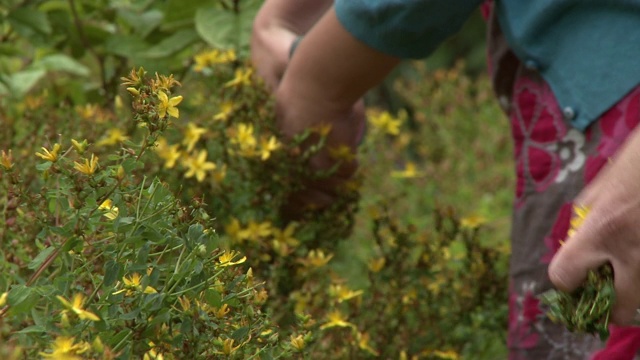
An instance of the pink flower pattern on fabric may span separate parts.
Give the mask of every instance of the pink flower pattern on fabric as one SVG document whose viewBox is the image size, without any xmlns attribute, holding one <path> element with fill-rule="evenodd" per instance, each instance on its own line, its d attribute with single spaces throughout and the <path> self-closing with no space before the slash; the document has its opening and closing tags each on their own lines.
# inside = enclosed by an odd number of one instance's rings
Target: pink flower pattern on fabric
<svg viewBox="0 0 640 360">
<path fill-rule="evenodd" d="M 562 241 L 566 239 L 567 233 L 570 227 L 570 222 L 572 215 L 572 211 L 573 203 L 565 203 L 560 209 L 554 225 L 550 233 L 545 237 L 544 241 L 547 251 L 541 259 L 541 263 L 549 264 L 551 260 L 560 247 Z"/>
<path fill-rule="evenodd" d="M 554 148 L 560 140 L 565 137 L 567 130 L 562 120 L 561 114 L 554 97 L 548 86 L 543 86 L 523 76 L 514 86 L 514 110 L 511 117 L 514 142 L 517 178 L 516 191 L 516 206 L 523 201 L 526 190 L 526 184 L 533 184 L 534 190 L 538 192 L 546 190 L 553 182 L 561 168 L 562 162 Z"/>
<path fill-rule="evenodd" d="M 585 165 L 585 183 L 589 183 L 616 152 L 631 132 L 640 122 L 640 88 L 636 88 L 621 101 L 602 115 L 601 119 L 595 126 L 599 126 L 602 134 L 596 153 L 588 158 Z"/>
<path fill-rule="evenodd" d="M 534 294 L 535 283 L 523 284 L 521 291 L 510 291 L 509 300 L 509 332 L 507 342 L 509 348 L 527 349 L 535 347 L 539 339 L 539 333 L 534 329 L 534 325 L 537 321 L 539 316 L 544 316 L 539 307 L 539 301 Z M 513 357 L 509 360 L 515 360 Z"/>
</svg>

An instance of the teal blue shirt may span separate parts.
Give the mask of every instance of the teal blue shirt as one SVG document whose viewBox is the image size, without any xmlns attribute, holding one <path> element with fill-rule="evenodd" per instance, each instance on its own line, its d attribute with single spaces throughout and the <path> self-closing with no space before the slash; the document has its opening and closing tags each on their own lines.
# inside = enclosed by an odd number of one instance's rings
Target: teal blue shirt
<svg viewBox="0 0 640 360">
<path fill-rule="evenodd" d="M 495 2 L 501 28 L 513 51 L 526 66 L 537 69 L 552 88 L 559 104 L 576 128 L 584 129 L 631 90 L 640 83 L 640 0 L 504 0 Z M 335 7 L 339 20 L 348 31 L 362 42 L 382 52 L 401 58 L 420 58 L 428 56 L 443 40 L 457 31 L 482 0 L 335 0 Z"/>
</svg>

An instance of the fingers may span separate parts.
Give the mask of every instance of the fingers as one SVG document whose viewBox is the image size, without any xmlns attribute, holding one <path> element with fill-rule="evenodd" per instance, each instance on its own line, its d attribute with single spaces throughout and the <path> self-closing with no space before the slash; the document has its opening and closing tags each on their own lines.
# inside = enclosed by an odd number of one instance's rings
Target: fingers
<svg viewBox="0 0 640 360">
<path fill-rule="evenodd" d="M 608 261 L 608 257 L 605 251 L 601 247 L 598 242 L 602 237 L 604 227 L 600 222 L 594 221 L 593 212 L 586 217 L 584 222 L 577 230 L 575 234 L 564 243 L 552 260 L 549 266 L 548 273 L 551 282 L 560 290 L 567 292 L 571 292 L 581 285 L 585 281 L 588 271 L 595 269 L 604 264 Z"/>
<path fill-rule="evenodd" d="M 549 266 L 548 272 L 549 278 L 556 288 L 562 291 L 571 292 L 580 286 L 585 280 L 589 270 L 596 269 L 601 265 L 606 263 L 606 259 L 597 253 L 583 247 L 579 239 L 573 238 L 562 246 L 552 260 Z"/>
</svg>

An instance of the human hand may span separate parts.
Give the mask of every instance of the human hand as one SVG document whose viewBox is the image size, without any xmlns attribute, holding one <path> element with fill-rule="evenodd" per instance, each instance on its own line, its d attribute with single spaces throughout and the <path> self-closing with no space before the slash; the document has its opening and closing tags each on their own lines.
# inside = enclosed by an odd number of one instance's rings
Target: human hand
<svg viewBox="0 0 640 360">
<path fill-rule="evenodd" d="M 315 179 L 311 176 L 303 180 L 304 189 L 292 193 L 282 210 L 285 217 L 291 219 L 296 219 L 300 217 L 304 210 L 316 210 L 326 208 L 336 201 L 356 172 L 358 165 L 355 155 L 357 146 L 363 136 L 366 120 L 364 102 L 360 99 L 349 111 L 342 114 L 337 114 L 330 121 L 314 126 L 306 122 L 313 117 L 299 117 L 288 115 L 288 110 L 283 108 L 288 105 L 280 103 L 278 107 L 278 124 L 285 137 L 289 139 L 307 129 L 319 129 L 325 126 L 329 131 L 326 135 L 324 148 L 311 158 L 309 162 L 309 170 L 311 174 L 327 170 L 339 165 L 331 174 L 326 177 Z M 313 146 L 319 139 L 318 136 L 311 136 L 308 142 L 301 146 Z"/>
<path fill-rule="evenodd" d="M 290 49 L 297 36 L 294 32 L 282 26 L 262 21 L 256 21 L 253 29 L 251 41 L 251 58 L 258 75 L 264 79 L 266 85 L 271 89 L 276 89 L 283 75 L 289 61 Z"/>
<path fill-rule="evenodd" d="M 634 320 L 640 306 L 640 130 L 635 130 L 629 137 L 616 156 L 581 193 L 575 201 L 577 205 L 588 208 L 589 212 L 584 221 L 573 236 L 561 247 L 549 266 L 549 277 L 556 287 L 564 291 L 571 292 L 581 285 L 585 279 L 588 271 L 610 262 L 614 270 L 614 286 L 616 294 L 616 301 L 612 309 L 611 322 L 620 325 L 628 325 Z"/>
</svg>

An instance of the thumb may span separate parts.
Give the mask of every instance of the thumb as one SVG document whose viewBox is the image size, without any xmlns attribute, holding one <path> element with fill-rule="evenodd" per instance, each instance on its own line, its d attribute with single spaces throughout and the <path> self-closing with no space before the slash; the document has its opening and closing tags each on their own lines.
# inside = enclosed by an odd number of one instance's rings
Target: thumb
<svg viewBox="0 0 640 360">
<path fill-rule="evenodd" d="M 588 217 L 584 224 L 580 227 L 572 237 L 566 241 L 553 258 L 548 269 L 548 276 L 551 281 L 559 290 L 567 292 L 572 292 L 581 285 L 586 279 L 588 271 L 596 269 L 607 261 L 606 254 L 595 245 L 598 243 L 598 236 L 597 226 L 588 220 L 594 217 Z"/>
</svg>

